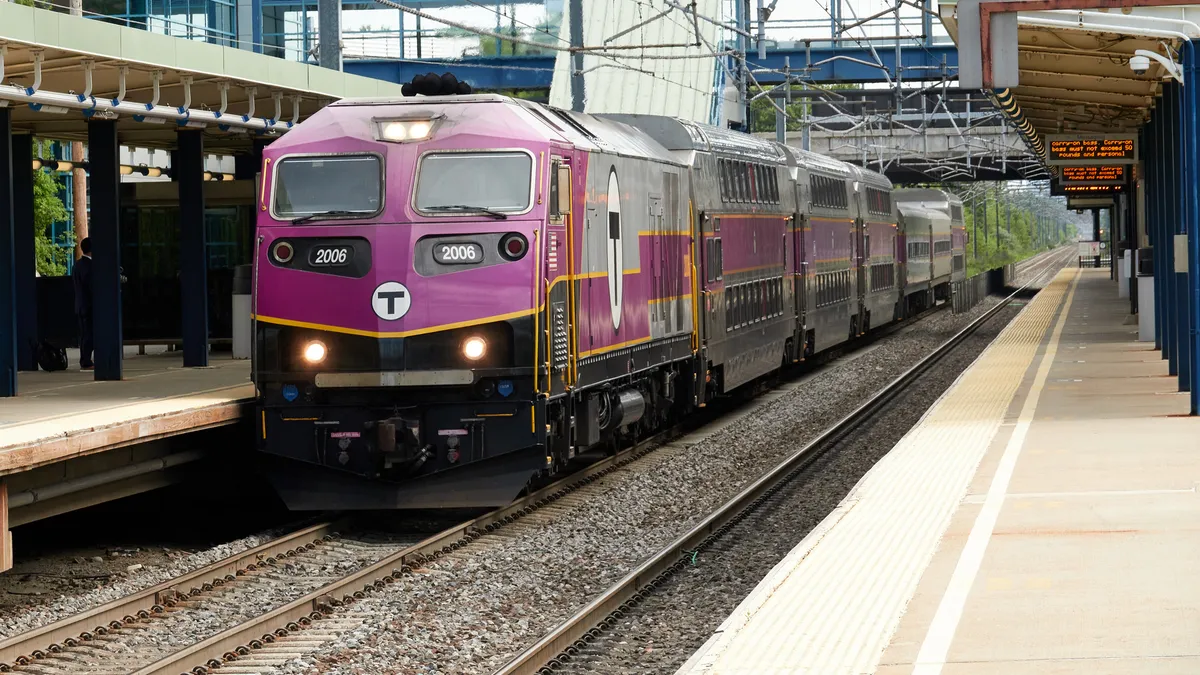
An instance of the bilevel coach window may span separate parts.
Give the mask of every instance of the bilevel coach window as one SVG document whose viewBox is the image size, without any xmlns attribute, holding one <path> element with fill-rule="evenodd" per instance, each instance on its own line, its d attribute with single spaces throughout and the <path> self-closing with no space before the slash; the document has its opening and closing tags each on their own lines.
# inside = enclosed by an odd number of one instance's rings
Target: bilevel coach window
<svg viewBox="0 0 1200 675">
<path fill-rule="evenodd" d="M 529 210 L 532 201 L 533 181 L 533 158 L 524 152 L 469 152 L 465 153 L 435 153 L 426 155 L 420 160 L 416 185 L 415 208 L 424 213 L 468 213 L 473 209 L 505 213 L 522 213 Z"/>
<path fill-rule="evenodd" d="M 376 155 L 330 155 L 326 156 L 296 156 L 283 158 L 275 168 L 273 214 L 282 220 L 312 216 L 319 218 L 365 218 L 379 214 L 383 203 L 383 173 L 381 159 Z"/>
</svg>

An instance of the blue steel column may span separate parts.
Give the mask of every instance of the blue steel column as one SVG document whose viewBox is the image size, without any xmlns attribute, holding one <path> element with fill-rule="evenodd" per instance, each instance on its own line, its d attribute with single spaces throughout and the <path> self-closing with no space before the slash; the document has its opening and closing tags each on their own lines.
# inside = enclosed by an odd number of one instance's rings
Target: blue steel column
<svg viewBox="0 0 1200 675">
<path fill-rule="evenodd" d="M 263 53 L 264 36 L 263 23 L 263 7 L 262 0 L 252 0 L 252 51 L 256 53 Z"/>
<path fill-rule="evenodd" d="M 1188 270 L 1190 321 L 1190 339 L 1187 345 L 1191 353 L 1190 414 L 1195 415 L 1200 414 L 1200 316 L 1200 187 L 1197 183 L 1200 172 L 1200 126 L 1196 117 L 1200 112 L 1200 100 L 1195 91 L 1195 79 L 1197 75 L 1195 47 L 1191 41 L 1184 41 L 1183 46 L 1183 69 L 1185 82 L 1193 82 L 1191 87 L 1184 87 L 1185 104 L 1184 117 L 1187 126 L 1184 149 L 1184 164 L 1187 170 L 1186 197 L 1188 208 L 1186 224 L 1188 235 Z"/>
<path fill-rule="evenodd" d="M 15 260 L 16 256 L 14 231 L 12 137 L 10 108 L 0 106 L 0 396 L 15 396 L 17 392 L 17 350 L 16 346 L 17 324 L 17 312 Z"/>
<path fill-rule="evenodd" d="M 13 211 L 15 227 L 14 238 L 16 287 L 18 370 L 37 371 L 35 344 L 38 333 L 38 316 L 36 279 L 33 186 L 33 172 L 31 168 L 32 147 L 32 135 L 13 135 L 12 140 L 13 173 L 12 184 Z"/>
<path fill-rule="evenodd" d="M 1155 130 L 1151 140 L 1154 151 L 1153 165 L 1154 169 L 1153 194 L 1151 204 L 1153 208 L 1153 219 L 1150 224 L 1153 239 L 1152 244 L 1154 257 L 1153 268 L 1155 283 L 1156 343 L 1162 359 L 1167 359 L 1169 340 L 1164 288 L 1163 273 L 1166 258 L 1163 249 L 1161 227 L 1165 217 L 1162 211 L 1162 196 L 1164 188 L 1165 176 L 1163 170 L 1162 136 L 1163 132 L 1162 105 L 1160 100 L 1160 107 L 1154 111 Z"/>
<path fill-rule="evenodd" d="M 1188 117 L 1191 108 L 1186 104 L 1189 94 L 1184 87 L 1176 86 L 1176 104 L 1177 124 L 1174 148 L 1175 166 L 1179 169 L 1174 172 L 1176 183 L 1176 216 L 1172 222 L 1174 235 L 1188 235 L 1188 221 L 1190 210 L 1188 201 L 1189 183 L 1194 169 L 1187 164 L 1187 145 L 1191 123 Z M 1184 273 L 1174 273 L 1176 300 L 1178 315 L 1177 330 L 1179 391 L 1191 391 L 1191 374 L 1193 363 L 1191 345 L 1191 305 L 1188 290 L 1188 274 Z M 1171 247 L 1174 254 L 1174 240 Z"/>
<path fill-rule="evenodd" d="M 1146 178 L 1144 194 L 1145 225 L 1147 237 L 1147 243 L 1152 255 L 1158 243 L 1157 226 L 1157 214 L 1158 164 L 1157 141 L 1158 114 L 1155 110 L 1143 131 L 1141 138 L 1141 149 Z M 1153 265 L 1151 278 L 1154 282 L 1154 297 L 1153 295 L 1155 349 L 1161 352 L 1163 348 L 1162 339 L 1162 319 L 1158 299 L 1161 292 L 1158 288 L 1158 265 Z"/>
<path fill-rule="evenodd" d="M 178 164 L 173 164 L 178 183 L 180 211 L 181 298 L 184 367 L 203 367 L 208 365 L 208 309 L 206 268 L 207 260 L 203 184 L 203 154 L 202 133 L 198 131 L 180 131 L 178 135 Z"/>
<path fill-rule="evenodd" d="M 119 147 L 115 120 L 89 121 L 88 132 L 90 213 L 89 232 L 93 253 L 93 320 L 95 380 L 122 380 L 123 354 L 122 309 L 120 279 L 119 174 Z"/>
<path fill-rule="evenodd" d="M 1159 233 L 1163 241 L 1163 309 L 1166 333 L 1166 372 L 1174 377 L 1180 375 L 1180 366 L 1178 350 L 1178 322 L 1180 318 L 1176 309 L 1175 292 L 1175 241 L 1171 241 L 1171 234 L 1175 232 L 1175 227 L 1171 222 L 1175 215 L 1175 161 L 1174 145 L 1176 128 L 1175 85 L 1169 84 L 1163 87 L 1163 129 L 1162 134 L 1163 160 L 1163 192 L 1159 195 L 1162 206 L 1162 220 L 1159 224 Z"/>
<path fill-rule="evenodd" d="M 1176 85 L 1173 99 L 1176 123 L 1173 132 L 1172 157 L 1174 188 L 1173 194 L 1174 216 L 1169 223 L 1172 237 L 1172 258 L 1174 263 L 1174 236 L 1186 234 L 1186 202 L 1187 180 L 1185 155 L 1186 131 L 1187 126 L 1185 100 L 1186 94 L 1180 86 Z M 1179 391 L 1190 391 L 1190 344 L 1190 309 L 1188 299 L 1188 282 L 1186 273 L 1174 272 L 1174 264 L 1172 270 L 1173 293 L 1175 313 L 1177 374 Z"/>
</svg>

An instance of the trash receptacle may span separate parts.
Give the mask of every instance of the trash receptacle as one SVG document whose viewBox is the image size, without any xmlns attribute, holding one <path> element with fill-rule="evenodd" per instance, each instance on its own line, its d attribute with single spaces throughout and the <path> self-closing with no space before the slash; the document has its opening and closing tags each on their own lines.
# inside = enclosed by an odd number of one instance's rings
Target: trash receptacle
<svg viewBox="0 0 1200 675">
<path fill-rule="evenodd" d="M 1139 341 L 1153 342 L 1156 337 L 1154 297 L 1155 293 L 1153 263 L 1153 248 L 1142 248 L 1137 251 L 1136 265 L 1139 330 Z"/>
<path fill-rule="evenodd" d="M 253 265 L 242 265 L 234 268 L 232 294 L 232 356 L 236 359 L 246 359 L 251 357 L 252 333 L 251 308 L 251 295 L 253 272 Z"/>
</svg>

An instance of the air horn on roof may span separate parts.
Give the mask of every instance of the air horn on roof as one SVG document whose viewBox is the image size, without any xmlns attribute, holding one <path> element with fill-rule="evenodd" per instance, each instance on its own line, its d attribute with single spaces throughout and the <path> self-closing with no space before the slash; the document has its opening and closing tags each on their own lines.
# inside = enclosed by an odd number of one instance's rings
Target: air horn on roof
<svg viewBox="0 0 1200 675">
<path fill-rule="evenodd" d="M 413 76 L 412 82 L 402 85 L 402 95 L 407 97 L 416 95 L 433 96 L 466 95 L 473 93 L 472 87 L 466 82 L 458 80 L 452 73 L 447 72 L 439 76 L 431 72 L 426 74 Z"/>
</svg>

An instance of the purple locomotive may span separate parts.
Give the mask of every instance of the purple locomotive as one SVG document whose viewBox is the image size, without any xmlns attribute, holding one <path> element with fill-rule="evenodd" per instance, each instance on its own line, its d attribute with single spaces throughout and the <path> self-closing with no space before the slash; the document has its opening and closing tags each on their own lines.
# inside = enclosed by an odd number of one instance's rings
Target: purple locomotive
<svg viewBox="0 0 1200 675">
<path fill-rule="evenodd" d="M 890 182 L 880 174 L 751 136 L 665 117 L 577 114 L 498 95 L 452 95 L 383 100 L 346 100 L 331 104 L 266 149 L 262 174 L 254 287 L 255 332 L 254 377 L 261 395 L 256 436 L 274 486 L 292 509 L 361 509 L 494 506 L 508 502 L 533 479 L 554 474 L 579 455 L 606 451 L 685 415 L 706 401 L 945 297 L 962 273 L 963 237 L 948 236 L 955 197 L 925 190 L 898 209 Z M 954 264 L 939 265 L 945 247 Z M 906 214 L 918 225 L 906 232 Z"/>
</svg>

